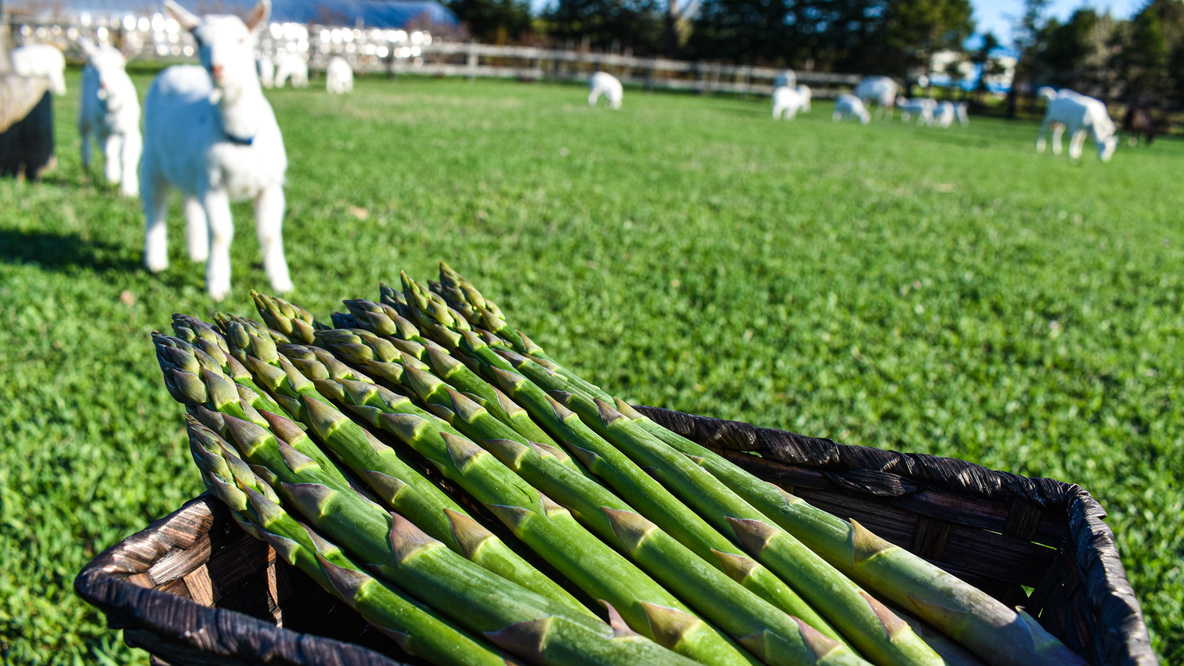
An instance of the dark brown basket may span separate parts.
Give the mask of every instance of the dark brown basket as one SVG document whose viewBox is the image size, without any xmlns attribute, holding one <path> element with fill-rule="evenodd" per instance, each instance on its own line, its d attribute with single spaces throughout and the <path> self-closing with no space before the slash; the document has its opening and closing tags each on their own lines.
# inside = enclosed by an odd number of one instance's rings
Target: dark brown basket
<svg viewBox="0 0 1184 666">
<path fill-rule="evenodd" d="M 1157 665 L 1138 602 L 1127 580 L 1101 506 L 1081 487 L 1049 479 L 1017 476 L 954 459 L 896 453 L 655 408 L 642 408 L 651 418 L 674 431 L 721 452 L 754 473 L 839 516 L 854 518 L 881 536 L 931 560 L 1009 604 L 1024 606 L 1044 627 L 1095 665 Z M 112 628 L 123 628 L 126 642 L 172 664 L 266 663 L 279 664 L 396 663 L 378 653 L 399 654 L 398 649 L 353 612 L 276 557 L 268 547 L 241 532 L 220 503 L 203 495 L 100 555 L 83 569 L 75 581 L 76 593 L 105 612 Z"/>
</svg>

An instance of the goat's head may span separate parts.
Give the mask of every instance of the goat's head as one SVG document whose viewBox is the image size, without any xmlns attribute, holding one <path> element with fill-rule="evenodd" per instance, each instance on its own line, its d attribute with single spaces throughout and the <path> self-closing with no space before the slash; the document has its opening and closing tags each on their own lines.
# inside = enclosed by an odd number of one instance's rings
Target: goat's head
<svg viewBox="0 0 1184 666">
<path fill-rule="evenodd" d="M 1108 162 L 1115 152 L 1118 142 L 1118 137 L 1112 134 L 1112 135 L 1097 143 L 1097 147 L 1099 158 L 1104 162 Z"/>
<path fill-rule="evenodd" d="M 87 58 L 87 66 L 93 70 L 98 84 L 98 98 L 105 101 L 108 96 L 124 77 L 118 77 L 118 74 L 124 72 L 127 60 L 122 52 L 108 45 L 96 45 L 87 39 L 78 39 L 77 44 Z"/>
<path fill-rule="evenodd" d="M 165 0 L 165 11 L 193 35 L 198 47 L 200 61 L 210 75 L 215 87 L 225 90 L 239 87 L 248 81 L 258 81 L 254 52 L 259 33 L 265 28 L 270 11 L 270 0 L 261 0 L 244 20 L 232 15 L 211 15 L 199 16 L 191 13 L 171 0 Z"/>
</svg>

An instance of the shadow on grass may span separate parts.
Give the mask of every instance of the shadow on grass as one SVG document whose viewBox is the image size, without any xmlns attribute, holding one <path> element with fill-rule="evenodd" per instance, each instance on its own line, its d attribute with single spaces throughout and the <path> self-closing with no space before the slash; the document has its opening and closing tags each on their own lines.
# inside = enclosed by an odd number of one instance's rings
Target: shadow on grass
<svg viewBox="0 0 1184 666">
<path fill-rule="evenodd" d="M 0 262 L 11 264 L 36 264 L 47 270 L 63 272 L 71 268 L 78 268 L 102 274 L 112 272 L 133 273 L 140 267 L 139 262 L 124 256 L 127 249 L 122 246 L 93 240 L 84 240 L 75 234 L 65 235 L 33 231 L 26 232 L 0 229 Z"/>
</svg>

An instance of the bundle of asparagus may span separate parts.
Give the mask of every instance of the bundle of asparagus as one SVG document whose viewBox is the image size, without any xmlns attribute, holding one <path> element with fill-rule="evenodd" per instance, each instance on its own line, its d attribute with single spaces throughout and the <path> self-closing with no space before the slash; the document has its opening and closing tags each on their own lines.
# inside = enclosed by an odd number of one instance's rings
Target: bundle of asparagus
<svg viewBox="0 0 1184 666">
<path fill-rule="evenodd" d="M 1075 664 L 1084 662 L 1027 617 L 853 523 L 836 518 L 749 474 L 715 453 L 668 431 L 553 359 L 523 333 L 509 327 L 500 308 L 444 263 L 438 281 L 424 286 L 402 274 L 400 290 L 382 285 L 378 302 L 355 298 L 327 324 L 292 302 L 252 293 L 262 322 L 217 313 L 214 326 L 183 314 L 173 317 L 174 336 L 153 334 L 169 394 L 186 406 L 192 454 L 211 493 L 226 503 L 241 526 L 356 610 L 408 653 L 436 663 L 490 663 L 516 657 L 533 663 L 884 664 Z"/>
</svg>

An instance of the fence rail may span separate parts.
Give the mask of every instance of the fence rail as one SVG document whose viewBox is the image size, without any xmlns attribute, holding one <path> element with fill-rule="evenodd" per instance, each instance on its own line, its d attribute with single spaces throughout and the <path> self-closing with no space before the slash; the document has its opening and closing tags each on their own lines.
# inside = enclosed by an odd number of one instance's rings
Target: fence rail
<svg viewBox="0 0 1184 666">
<path fill-rule="evenodd" d="M 303 54 L 313 72 L 322 72 L 332 54 L 345 56 L 357 73 L 397 75 L 410 74 L 447 77 L 504 78 L 532 81 L 581 81 L 597 70 L 608 71 L 630 86 L 707 93 L 770 95 L 774 80 L 783 70 L 774 68 L 636 57 L 631 55 L 572 50 L 450 42 L 403 31 L 347 28 L 316 25 L 274 24 L 259 44 L 264 53 L 283 51 Z M 49 41 L 78 57 L 74 40 L 81 36 L 118 45 L 142 61 L 173 61 L 194 55 L 191 35 L 160 16 L 80 16 L 63 15 L 51 20 L 18 19 L 8 16 L 14 42 Z M 796 73 L 798 81 L 811 86 L 816 97 L 830 97 L 857 84 L 861 75 L 803 71 Z"/>
</svg>

